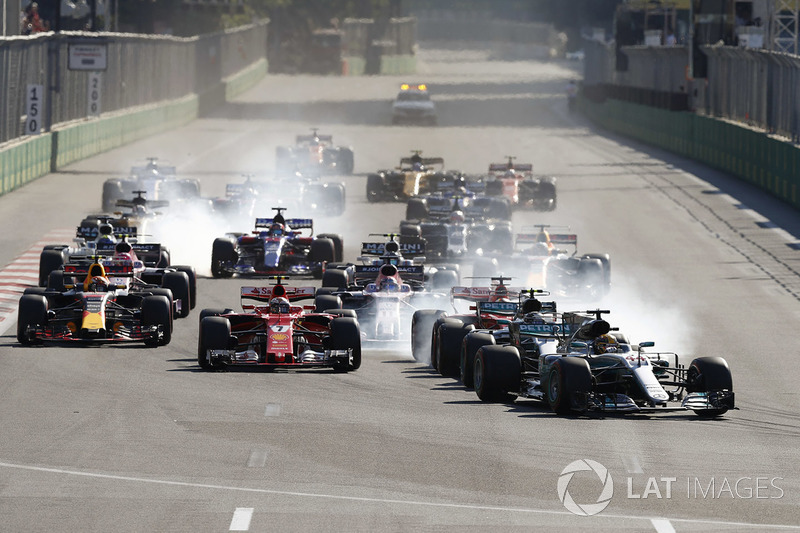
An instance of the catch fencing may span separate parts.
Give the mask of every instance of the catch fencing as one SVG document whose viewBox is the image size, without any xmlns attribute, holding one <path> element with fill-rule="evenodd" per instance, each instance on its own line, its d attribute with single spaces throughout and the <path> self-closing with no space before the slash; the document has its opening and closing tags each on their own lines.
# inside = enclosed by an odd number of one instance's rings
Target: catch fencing
<svg viewBox="0 0 800 533">
<path fill-rule="evenodd" d="M 604 87 L 603 93 L 607 96 L 637 103 L 650 103 L 658 98 L 643 101 L 641 97 L 648 92 L 665 94 L 664 102 L 686 101 L 686 109 L 705 116 L 733 121 L 800 143 L 800 56 L 759 49 L 716 45 L 700 47 L 707 61 L 707 78 L 692 79 L 689 70 L 690 57 L 688 47 L 639 46 L 615 48 L 613 44 L 587 40 L 585 44 L 585 60 L 584 87 L 592 93 L 594 87 Z M 625 70 L 617 70 L 619 54 L 624 56 Z M 672 108 L 668 104 L 659 107 Z"/>
<path fill-rule="evenodd" d="M 89 114 L 89 75 L 87 71 L 68 69 L 69 47 L 77 43 L 105 43 L 107 52 L 107 68 L 102 74 L 100 100 L 103 113 L 117 111 L 181 98 L 191 94 L 201 95 L 217 89 L 224 79 L 266 58 L 268 20 L 226 31 L 188 38 L 154 35 L 74 32 L 44 33 L 31 36 L 19 36 L 0 39 L 0 108 L 3 114 L 0 118 L 0 144 L 23 135 L 26 115 L 26 88 L 29 84 L 44 85 L 45 95 L 43 114 L 45 130 L 51 130 L 55 125 L 86 118 Z"/>
</svg>

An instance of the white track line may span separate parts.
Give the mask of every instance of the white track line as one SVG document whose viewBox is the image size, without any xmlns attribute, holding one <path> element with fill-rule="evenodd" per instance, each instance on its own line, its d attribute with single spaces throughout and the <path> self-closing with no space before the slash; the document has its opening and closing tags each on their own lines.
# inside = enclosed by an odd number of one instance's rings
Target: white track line
<svg viewBox="0 0 800 533">
<path fill-rule="evenodd" d="M 665 519 L 660 519 L 652 518 L 651 522 L 657 533 L 676 533 L 675 529 L 671 524 L 669 520 Z"/>
<path fill-rule="evenodd" d="M 248 531 L 250 527 L 250 524 L 254 508 L 236 508 L 230 524 L 229 531 Z"/>
<path fill-rule="evenodd" d="M 114 475 L 35 466 L 20 464 L 0 462 L 0 468 L 15 469 L 117 481 L 154 484 L 168 486 L 273 495 L 370 503 L 454 509 L 547 515 L 575 517 L 572 512 L 537 509 L 449 503 L 349 496 L 333 494 L 312 493 L 207 484 Z M 800 531 L 800 525 L 770 524 L 763 524 L 702 519 L 670 518 L 670 522 L 715 526 L 736 527 L 754 530 L 767 528 Z M 653 517 L 607 513 L 594 515 L 594 519 L 637 520 L 646 520 L 652 524 Z M 655 520 L 668 520 L 662 517 Z"/>
</svg>

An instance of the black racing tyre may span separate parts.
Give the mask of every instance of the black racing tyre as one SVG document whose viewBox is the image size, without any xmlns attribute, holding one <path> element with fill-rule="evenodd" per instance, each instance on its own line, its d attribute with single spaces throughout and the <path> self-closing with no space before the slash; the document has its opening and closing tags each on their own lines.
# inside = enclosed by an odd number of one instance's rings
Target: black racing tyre
<svg viewBox="0 0 800 533">
<path fill-rule="evenodd" d="M 538 191 L 539 198 L 535 200 L 537 206 L 540 210 L 551 211 L 555 210 L 557 206 L 557 194 L 555 182 L 553 178 L 543 178 L 539 184 Z"/>
<path fill-rule="evenodd" d="M 203 318 L 210 316 L 219 316 L 227 314 L 233 313 L 233 309 L 227 308 L 207 308 L 200 311 L 199 321 L 202 322 Z"/>
<path fill-rule="evenodd" d="M 213 278 L 228 278 L 232 276 L 232 272 L 225 270 L 223 265 L 227 264 L 231 265 L 236 262 L 236 258 L 235 243 L 230 238 L 218 238 L 214 240 L 212 247 L 211 270 Z"/>
<path fill-rule="evenodd" d="M 337 296 L 328 294 L 330 295 L 319 295 L 315 297 L 315 312 L 324 312 L 330 309 L 342 309 L 342 303 L 341 299 Z"/>
<path fill-rule="evenodd" d="M 344 372 L 358 369 L 361 365 L 361 335 L 359 325 L 356 319 L 349 317 L 338 317 L 331 320 L 330 339 L 331 349 L 337 350 L 346 349 L 352 349 L 352 361 L 349 363 L 335 363 L 333 367 L 335 371 Z"/>
<path fill-rule="evenodd" d="M 168 345 L 171 340 L 172 328 L 172 318 L 170 301 L 163 295 L 150 295 L 144 297 L 142 301 L 141 314 L 142 327 L 161 326 L 162 334 L 161 339 L 149 339 L 145 341 L 146 345 L 151 347 Z"/>
<path fill-rule="evenodd" d="M 108 180 L 103 183 L 102 198 L 102 210 L 108 212 L 113 212 L 116 207 L 116 201 L 124 197 L 121 183 L 117 180 Z"/>
<path fill-rule="evenodd" d="M 421 198 L 412 198 L 408 200 L 405 219 L 410 220 L 420 220 L 427 219 L 429 215 L 427 203 L 425 199 Z"/>
<path fill-rule="evenodd" d="M 435 320 L 431 329 L 430 362 L 432 368 L 438 371 L 438 335 L 440 327 L 448 320 L 454 324 L 461 323 L 460 320 L 453 318 L 448 318 L 446 314 L 443 314 Z"/>
<path fill-rule="evenodd" d="M 162 287 L 171 290 L 174 300 L 179 300 L 181 308 L 176 318 L 184 318 L 189 315 L 191 308 L 191 298 L 190 281 L 188 275 L 184 272 L 174 271 L 176 272 L 166 272 L 163 277 Z"/>
<path fill-rule="evenodd" d="M 42 295 L 46 294 L 46 293 L 48 289 L 45 287 L 40 287 L 36 286 L 38 287 L 28 287 L 24 289 L 23 294 Z"/>
<path fill-rule="evenodd" d="M 347 317 L 357 319 L 358 317 L 356 311 L 353 309 L 329 309 L 324 312 L 333 316 L 342 317 Z"/>
<path fill-rule="evenodd" d="M 479 398 L 485 402 L 500 402 L 513 401 L 514 396 L 509 393 L 519 392 L 521 378 L 521 364 L 519 353 L 514 346 L 503 346 L 487 345 L 478 349 L 476 353 L 473 368 L 474 389 Z"/>
<path fill-rule="evenodd" d="M 495 345 L 495 338 L 492 334 L 481 331 L 469 331 L 463 340 L 460 351 L 460 378 L 463 385 L 469 389 L 474 388 L 474 362 L 476 353 L 481 347 L 489 345 Z"/>
<path fill-rule="evenodd" d="M 474 329 L 474 325 L 466 324 L 454 318 L 453 322 L 447 321 L 440 326 L 438 334 L 438 351 L 437 355 L 438 369 L 440 374 L 447 377 L 458 377 L 460 373 L 459 369 L 460 363 L 460 352 L 463 339 L 468 333 Z"/>
<path fill-rule="evenodd" d="M 378 202 L 384 200 L 386 186 L 385 185 L 384 179 L 381 175 L 375 174 L 371 174 L 367 176 L 366 197 L 369 202 Z"/>
<path fill-rule="evenodd" d="M 334 262 L 336 257 L 335 252 L 335 246 L 333 240 L 326 238 L 317 238 L 312 241 L 309 256 L 309 261 L 314 262 Z"/>
<path fill-rule="evenodd" d="M 338 154 L 338 159 L 337 166 L 339 169 L 341 174 L 346 175 L 352 175 L 354 170 L 354 153 L 352 149 L 348 147 L 340 147 Z"/>
<path fill-rule="evenodd" d="M 346 198 L 345 185 L 342 183 L 328 183 L 324 187 L 326 207 L 325 212 L 332 216 L 340 216 L 345 212 L 346 206 Z"/>
<path fill-rule="evenodd" d="M 451 270 L 439 270 L 433 274 L 432 283 L 432 289 L 449 289 L 459 284 L 459 277 L 458 272 Z"/>
<path fill-rule="evenodd" d="M 315 294 L 316 296 L 327 295 L 331 295 L 336 292 L 340 291 L 341 290 L 337 287 L 324 287 L 324 286 L 317 289 Z"/>
<path fill-rule="evenodd" d="M 399 232 L 402 237 L 421 237 L 421 228 L 419 224 L 411 223 L 407 221 L 403 221 L 400 225 Z"/>
<path fill-rule="evenodd" d="M 690 365 L 687 371 L 687 392 L 696 392 L 733 391 L 731 372 L 726 360 L 721 357 L 701 357 L 693 360 Z M 712 417 L 719 416 L 727 412 L 728 408 L 715 409 L 695 410 L 696 415 L 703 417 Z"/>
<path fill-rule="evenodd" d="M 415 311 L 412 316 L 411 331 L 411 343 L 412 355 L 417 362 L 430 363 L 430 359 L 432 348 L 432 328 L 437 319 L 447 314 L 442 310 L 435 310 L 425 309 Z"/>
<path fill-rule="evenodd" d="M 164 296 L 167 300 L 169 304 L 170 313 L 171 317 L 170 324 L 172 324 L 172 319 L 174 319 L 172 312 L 174 307 L 173 302 L 174 299 L 172 291 L 170 289 L 163 287 L 159 287 L 157 288 L 148 289 L 144 292 L 150 293 L 151 295 Z M 172 329 L 169 330 L 172 331 Z"/>
<path fill-rule="evenodd" d="M 184 272 L 187 276 L 189 280 L 190 301 L 190 308 L 193 309 L 196 307 L 197 299 L 197 275 L 194 267 L 187 265 L 179 265 L 172 267 L 180 272 Z"/>
<path fill-rule="evenodd" d="M 225 366 L 220 363 L 211 364 L 207 358 L 207 350 L 212 349 L 228 350 L 231 334 L 231 327 L 230 322 L 227 318 L 218 316 L 207 316 L 201 320 L 198 339 L 198 364 L 204 370 L 218 370 Z"/>
<path fill-rule="evenodd" d="M 343 254 L 344 250 L 343 245 L 343 239 L 341 234 L 321 234 L 316 237 L 319 239 L 329 239 L 333 242 L 334 246 L 334 257 L 333 261 L 338 262 L 343 262 Z"/>
<path fill-rule="evenodd" d="M 50 272 L 61 269 L 65 262 L 65 255 L 62 250 L 50 249 L 44 249 L 40 255 L 39 268 L 39 286 L 43 287 L 46 286 Z"/>
<path fill-rule="evenodd" d="M 37 344 L 39 341 L 35 339 L 30 339 L 26 333 L 29 327 L 44 327 L 47 322 L 48 301 L 43 295 L 31 294 L 23 294 L 19 302 L 17 321 L 17 339 L 21 344 L 26 345 Z"/>
<path fill-rule="evenodd" d="M 586 395 L 591 392 L 592 382 L 592 375 L 588 362 L 580 357 L 560 357 L 554 361 L 549 371 L 545 394 L 547 402 L 555 413 L 562 415 L 568 414 L 574 410 L 584 410 L 586 401 Z"/>
<path fill-rule="evenodd" d="M 168 250 L 162 248 L 159 254 L 159 258 L 155 268 L 166 268 L 170 266 L 171 260 L 170 254 Z"/>
<path fill-rule="evenodd" d="M 340 289 L 346 289 L 349 285 L 349 279 L 346 271 L 339 269 L 326 269 L 322 277 L 322 287 L 330 287 Z"/>
<path fill-rule="evenodd" d="M 64 270 L 55 270 L 49 273 L 46 289 L 54 291 L 63 292 L 67 290 L 65 286 L 64 279 Z"/>
</svg>

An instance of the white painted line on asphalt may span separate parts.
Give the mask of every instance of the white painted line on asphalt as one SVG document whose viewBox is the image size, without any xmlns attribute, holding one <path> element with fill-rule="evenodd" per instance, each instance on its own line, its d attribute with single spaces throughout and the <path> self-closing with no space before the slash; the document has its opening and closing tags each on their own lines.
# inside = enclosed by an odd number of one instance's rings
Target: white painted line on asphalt
<svg viewBox="0 0 800 533">
<path fill-rule="evenodd" d="M 236 508 L 230 524 L 229 531 L 248 531 L 249 529 L 254 508 Z"/>
<path fill-rule="evenodd" d="M 266 450 L 252 450 L 247 465 L 248 467 L 255 468 L 264 467 L 266 463 L 267 457 L 268 454 Z"/>
<path fill-rule="evenodd" d="M 651 522 L 657 533 L 676 533 L 675 529 L 674 529 L 669 520 L 665 519 L 660 519 L 652 518 Z"/>
<path fill-rule="evenodd" d="M 628 473 L 633 474 L 640 474 L 644 472 L 637 457 L 635 456 L 626 456 L 628 455 L 622 457 L 623 463 Z"/>
<path fill-rule="evenodd" d="M 77 471 L 20 464 L 0 462 L 0 468 L 6 468 L 84 477 L 89 478 L 152 484 L 188 488 L 195 488 L 283 496 L 369 503 L 470 510 L 563 516 L 572 517 L 577 516 L 569 511 L 558 511 L 543 509 L 522 508 L 424 501 L 361 497 L 336 494 L 310 493 L 291 491 L 230 486 L 134 477 Z M 764 524 L 703 519 L 671 518 L 671 522 L 712 526 L 736 527 L 747 530 L 766 529 L 778 529 L 794 531 L 800 531 L 800 525 Z M 645 520 L 652 523 L 653 518 L 648 516 L 603 513 L 592 516 L 594 519 Z M 668 520 L 663 517 L 656 520 Z"/>
<path fill-rule="evenodd" d="M 269 417 L 279 416 L 280 414 L 281 408 L 280 404 L 271 403 L 266 405 L 264 416 Z"/>
</svg>

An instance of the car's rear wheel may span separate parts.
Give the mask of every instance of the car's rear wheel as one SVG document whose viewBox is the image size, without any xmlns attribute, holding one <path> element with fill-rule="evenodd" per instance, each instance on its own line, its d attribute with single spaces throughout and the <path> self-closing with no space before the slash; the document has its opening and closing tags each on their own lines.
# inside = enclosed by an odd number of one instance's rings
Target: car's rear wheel
<svg viewBox="0 0 800 533">
<path fill-rule="evenodd" d="M 445 311 L 424 309 L 426 310 L 416 310 L 412 316 L 411 333 L 412 355 L 417 362 L 430 363 L 430 356 L 432 348 L 432 329 L 435 322 L 441 317 L 445 315 Z"/>
<path fill-rule="evenodd" d="M 60 270 L 65 263 L 65 255 L 62 249 L 44 249 L 40 255 L 39 270 L 39 286 L 43 287 L 47 285 L 49 274 L 53 271 Z"/>
<path fill-rule="evenodd" d="M 460 377 L 464 386 L 469 389 L 474 387 L 474 366 L 475 356 L 477 352 L 481 347 L 495 344 L 495 338 L 492 334 L 478 331 L 471 331 L 463 338 L 460 354 Z"/>
<path fill-rule="evenodd" d="M 453 319 L 442 324 L 439 330 L 438 339 L 438 351 L 437 355 L 438 363 L 438 369 L 441 375 L 449 377 L 458 377 L 460 373 L 459 369 L 460 363 L 460 350 L 463 338 L 475 327 L 470 324 L 465 324 L 459 320 Z"/>
<path fill-rule="evenodd" d="M 226 269 L 226 265 L 233 265 L 236 261 L 235 243 L 230 239 L 224 238 L 218 238 L 214 240 L 212 247 L 211 270 L 213 278 L 227 278 L 232 276 L 232 272 Z"/>
<path fill-rule="evenodd" d="M 190 282 L 189 278 L 185 272 L 174 271 L 176 272 L 168 272 L 164 274 L 162 285 L 165 288 L 170 289 L 174 300 L 180 301 L 180 311 L 178 315 L 179 318 L 184 318 L 189 315 L 191 308 L 191 297 Z"/>
<path fill-rule="evenodd" d="M 501 346 L 487 345 L 478 349 L 473 366 L 474 388 L 479 398 L 485 402 L 500 402 L 513 401 L 514 396 L 510 393 L 519 391 L 521 376 L 521 365 L 519 353 L 515 347 L 509 346 Z"/>
</svg>

